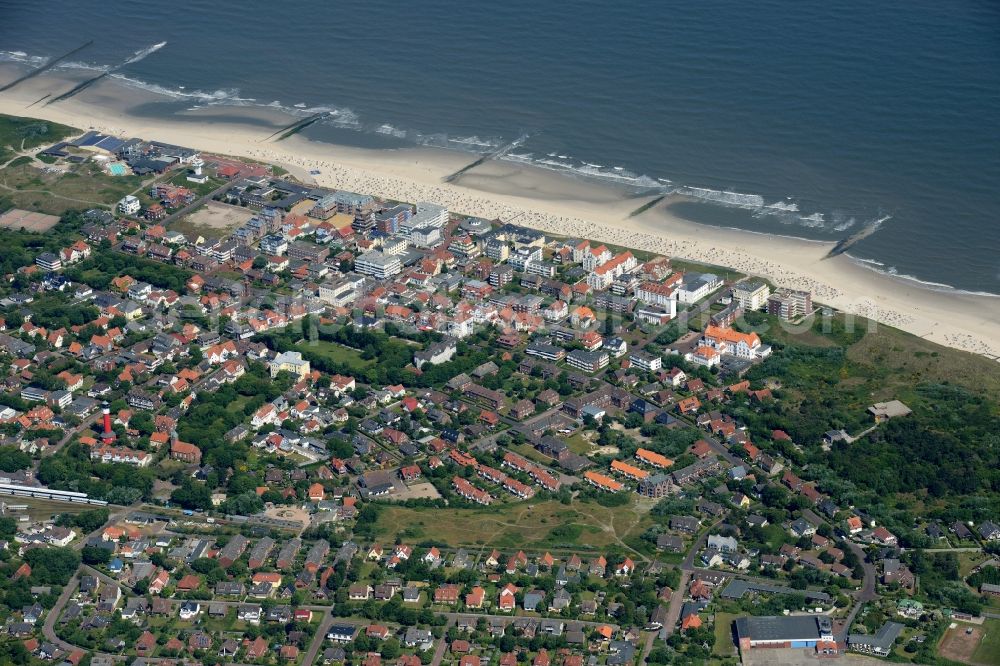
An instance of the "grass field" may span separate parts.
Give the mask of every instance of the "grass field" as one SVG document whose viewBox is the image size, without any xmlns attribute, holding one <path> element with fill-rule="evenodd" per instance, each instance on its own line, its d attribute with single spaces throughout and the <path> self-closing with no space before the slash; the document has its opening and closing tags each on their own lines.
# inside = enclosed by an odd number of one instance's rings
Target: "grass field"
<svg viewBox="0 0 1000 666">
<path fill-rule="evenodd" d="M 531 460 L 544 465 L 549 465 L 553 463 L 552 459 L 545 456 L 532 446 L 528 444 L 512 444 L 509 448 L 515 452 Z"/>
<path fill-rule="evenodd" d="M 719 266 L 675 259 L 671 259 L 670 264 L 672 269 L 679 272 L 702 273 L 712 273 L 727 281 L 742 279 L 745 275 L 735 270 Z"/>
<path fill-rule="evenodd" d="M 712 652 L 713 656 L 726 657 L 731 656 L 736 654 L 736 647 L 733 641 L 732 634 L 732 622 L 738 616 L 735 614 L 719 612 L 715 614 L 714 632 L 716 640 Z"/>
<path fill-rule="evenodd" d="M 986 619 L 982 625 L 978 625 L 958 622 L 947 630 L 938 646 L 938 651 L 941 656 L 956 662 L 987 666 L 1000 666 L 1000 619 Z"/>
<path fill-rule="evenodd" d="M 14 511 L 8 510 L 5 515 L 16 519 L 26 513 L 33 521 L 46 520 L 63 513 L 77 514 L 96 508 L 90 505 L 55 501 L 36 498 L 5 496 L 0 496 L 0 500 L 6 505 L 27 505 L 27 511 Z"/>
<path fill-rule="evenodd" d="M 959 574 L 963 579 L 969 575 L 976 566 L 991 558 L 983 552 L 961 552 L 957 554 L 959 569 Z"/>
<path fill-rule="evenodd" d="M 1000 666 L 1000 619 L 987 619 L 982 626 L 983 632 L 981 640 L 972 657 L 974 662 L 994 666 Z"/>
<path fill-rule="evenodd" d="M 66 171 L 45 172 L 30 163 L 10 166 L 0 170 L 0 195 L 11 200 L 15 206 L 58 216 L 71 209 L 84 209 L 96 206 L 110 206 L 126 195 L 143 186 L 143 180 L 137 176 L 114 177 L 103 173 L 97 165 L 89 162 L 70 166 Z"/>
<path fill-rule="evenodd" d="M 575 453 L 581 455 L 586 455 L 595 449 L 594 445 L 579 432 L 565 439 L 568 448 Z"/>
<path fill-rule="evenodd" d="M 334 343 L 322 340 L 317 340 L 300 343 L 294 347 L 298 350 L 326 357 L 332 361 L 345 364 L 357 370 L 362 370 L 374 364 L 374 360 L 362 359 L 360 351 Z"/>
<path fill-rule="evenodd" d="M 505 548 L 580 550 L 604 549 L 616 546 L 633 553 L 627 541 L 638 537 L 652 522 L 645 508 L 634 503 L 619 507 L 609 508 L 590 502 L 575 502 L 567 506 L 553 500 L 534 503 L 506 504 L 501 513 L 493 509 L 458 509 L 382 507 L 376 526 L 377 533 L 386 541 L 395 539 L 398 534 L 411 541 L 430 540 L 445 543 L 452 547 L 480 545 Z"/>
<path fill-rule="evenodd" d="M 205 183 L 197 183 L 186 180 L 191 170 L 182 168 L 176 171 L 174 176 L 170 178 L 169 182 L 174 185 L 181 186 L 193 191 L 196 195 L 201 196 L 207 195 L 222 186 L 226 181 L 220 178 L 213 177 L 209 177 Z"/>
<path fill-rule="evenodd" d="M 850 319 L 838 314 L 831 319 L 815 318 L 812 326 L 782 324 L 777 318 L 755 312 L 751 321 L 755 329 L 765 341 L 794 346 L 827 348 L 837 346 L 846 346 L 848 360 L 864 368 L 863 379 L 869 384 L 864 391 L 866 400 L 897 398 L 906 401 L 905 395 L 913 393 L 913 387 L 921 383 L 953 383 L 1000 398 L 1000 364 L 982 362 L 981 356 L 945 347 L 899 330 L 858 317 Z"/>
<path fill-rule="evenodd" d="M 6 162 L 16 153 L 56 143 L 60 140 L 80 133 L 80 131 L 71 127 L 37 119 L 0 115 L 0 163 Z"/>
<path fill-rule="evenodd" d="M 981 356 L 944 347 L 923 339 L 883 325 L 878 325 L 876 333 L 867 335 L 848 349 L 848 356 L 851 360 L 884 369 L 887 381 L 881 382 L 885 396 L 900 395 L 920 382 L 951 382 L 1000 399 L 1000 363 L 984 363 Z M 876 395 L 875 399 L 883 399 L 882 395 Z"/>
</svg>

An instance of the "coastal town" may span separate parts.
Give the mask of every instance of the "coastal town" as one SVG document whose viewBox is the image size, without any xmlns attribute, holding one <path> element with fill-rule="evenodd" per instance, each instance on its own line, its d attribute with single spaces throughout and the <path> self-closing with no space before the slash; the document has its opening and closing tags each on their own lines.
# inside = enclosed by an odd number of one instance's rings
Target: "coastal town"
<svg viewBox="0 0 1000 666">
<path fill-rule="evenodd" d="M 1 154 L 0 237 L 4 242 L 0 296 L 0 548 L 3 654 L 13 662 L 81 666 L 202 664 L 554 666 L 702 663 L 809 663 L 815 660 L 996 663 L 1000 632 L 1000 518 L 993 500 L 971 497 L 994 483 L 996 405 L 945 381 L 924 382 L 911 365 L 899 379 L 861 363 L 856 350 L 876 336 L 869 324 L 754 275 L 578 237 L 561 237 L 507 220 L 465 216 L 433 202 L 405 202 L 309 183 L 276 166 L 146 139 L 87 131 L 52 137 L 36 131 L 36 146 Z M 52 214 L 3 195 L 70 175 L 98 182 L 108 201 Z M 929 422 L 950 423 L 955 451 L 983 450 L 947 456 L 924 442 Z M 887 481 L 889 451 L 906 451 L 922 477 Z M 916 362 L 937 362 L 940 352 L 917 351 Z"/>
</svg>

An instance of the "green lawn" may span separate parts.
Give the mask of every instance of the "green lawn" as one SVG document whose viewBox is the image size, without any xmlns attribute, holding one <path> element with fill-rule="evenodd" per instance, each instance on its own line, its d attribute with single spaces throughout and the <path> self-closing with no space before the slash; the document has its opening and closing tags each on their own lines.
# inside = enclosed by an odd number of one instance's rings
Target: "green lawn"
<svg viewBox="0 0 1000 666">
<path fill-rule="evenodd" d="M 168 181 L 174 185 L 185 187 L 193 191 L 196 195 L 201 196 L 207 195 L 215 190 L 225 183 L 224 179 L 209 177 L 204 184 L 195 183 L 187 180 L 190 171 L 187 169 L 180 169 L 175 176 Z"/>
<path fill-rule="evenodd" d="M 96 206 L 110 206 L 126 195 L 143 186 L 143 179 L 137 176 L 127 176 L 117 177 L 106 174 L 95 163 L 88 162 L 78 165 L 71 165 L 66 172 L 46 173 L 28 163 L 10 166 L 0 170 L 0 195 L 10 199 L 15 206 L 49 214 L 60 215 L 71 209 L 84 209 Z"/>
<path fill-rule="evenodd" d="M 226 410 L 231 413 L 242 413 L 246 404 L 251 400 L 251 396 L 239 395 L 236 400 L 233 401 L 226 405 Z"/>
<path fill-rule="evenodd" d="M 582 432 L 578 432 L 570 437 L 566 438 L 565 441 L 570 450 L 580 455 L 585 455 L 594 450 L 594 447 L 589 440 L 585 438 Z"/>
<path fill-rule="evenodd" d="M 724 280 L 737 280 L 742 279 L 746 275 L 735 270 L 719 266 L 675 259 L 671 259 L 670 263 L 672 270 L 680 272 L 703 273 L 712 273 Z"/>
<path fill-rule="evenodd" d="M 992 666 L 1000 666 L 1000 619 L 991 618 L 984 621 L 983 627 L 984 633 L 980 644 L 973 655 L 973 659 L 976 663 L 985 664 Z"/>
<path fill-rule="evenodd" d="M 8 508 L 7 515 L 16 519 L 20 515 L 27 513 L 35 521 L 44 521 L 62 513 L 76 514 L 91 510 L 95 507 L 90 505 L 56 501 L 37 498 L 5 496 L 0 496 L 0 500 L 9 505 L 27 505 L 27 511 L 13 511 Z"/>
<path fill-rule="evenodd" d="M 963 578 L 967 577 L 975 567 L 990 557 L 981 552 L 961 552 L 957 554 L 959 569 L 959 575 Z"/>
<path fill-rule="evenodd" d="M 522 443 L 523 444 L 513 444 L 508 447 L 513 451 L 529 459 L 544 465 L 548 465 L 553 463 L 552 459 L 545 456 L 539 452 L 533 447 L 531 445 Z"/>
<path fill-rule="evenodd" d="M 713 656 L 725 657 L 735 655 L 736 653 L 736 647 L 732 638 L 732 622 L 737 616 L 736 614 L 719 612 L 715 614 L 714 634 L 716 639 L 714 647 L 712 652 Z"/>
<path fill-rule="evenodd" d="M 13 153 L 35 148 L 46 147 L 70 136 L 76 135 L 81 132 L 74 128 L 42 120 L 4 115 L 0 115 L 0 162 L 5 162 L 10 159 Z"/>
<path fill-rule="evenodd" d="M 547 549 L 574 551 L 617 547 L 632 551 L 627 541 L 640 535 L 653 523 L 646 508 L 633 502 L 623 506 L 610 508 L 591 502 L 576 501 L 568 505 L 552 500 L 530 503 L 504 504 L 499 512 L 496 508 L 471 509 L 415 508 L 388 506 L 382 508 L 375 528 L 383 541 L 390 541 L 401 535 L 410 540 L 434 540 L 454 547 L 479 545 L 501 548 L 521 548 L 539 551 Z"/>
<path fill-rule="evenodd" d="M 329 341 L 317 340 L 301 342 L 294 348 L 306 354 L 314 354 L 325 357 L 334 362 L 345 364 L 358 371 L 363 370 L 373 365 L 375 361 L 371 359 L 362 359 L 360 351 Z"/>
</svg>

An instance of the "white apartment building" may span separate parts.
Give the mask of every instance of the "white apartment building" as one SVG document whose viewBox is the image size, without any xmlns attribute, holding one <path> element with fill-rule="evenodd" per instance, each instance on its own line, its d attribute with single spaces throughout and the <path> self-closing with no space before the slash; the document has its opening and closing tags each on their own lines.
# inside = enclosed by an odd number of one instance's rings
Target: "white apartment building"
<svg viewBox="0 0 1000 666">
<path fill-rule="evenodd" d="M 638 301 L 645 304 L 661 306 L 668 312 L 670 317 L 676 316 L 677 297 L 675 288 L 667 284 L 655 282 L 643 282 L 635 289 L 635 296 Z"/>
<path fill-rule="evenodd" d="M 630 362 L 633 367 L 649 372 L 654 372 L 662 369 L 662 359 L 660 356 L 652 355 L 637 351 L 632 351 L 629 357 Z"/>
<path fill-rule="evenodd" d="M 685 277 L 684 283 L 676 290 L 676 297 L 679 302 L 688 304 L 697 302 L 722 286 L 722 281 L 717 275 L 709 273 L 703 274 L 691 274 Z"/>
<path fill-rule="evenodd" d="M 358 256 L 355 261 L 355 270 L 364 275 L 369 275 L 378 279 L 386 279 L 395 276 L 402 272 L 402 265 L 400 259 L 395 255 L 388 255 L 378 251 L 371 251 Z"/>
<path fill-rule="evenodd" d="M 733 301 L 737 304 L 745 311 L 756 311 L 764 308 L 771 293 L 770 288 L 767 284 L 760 280 L 748 280 L 732 286 L 732 291 Z"/>
<path fill-rule="evenodd" d="M 434 204 L 426 202 L 420 202 L 416 204 L 416 213 L 409 219 L 404 222 L 400 225 L 400 232 L 407 237 L 413 230 L 421 227 L 430 226 L 440 228 L 444 227 L 449 221 L 449 213 L 447 208 Z"/>
</svg>

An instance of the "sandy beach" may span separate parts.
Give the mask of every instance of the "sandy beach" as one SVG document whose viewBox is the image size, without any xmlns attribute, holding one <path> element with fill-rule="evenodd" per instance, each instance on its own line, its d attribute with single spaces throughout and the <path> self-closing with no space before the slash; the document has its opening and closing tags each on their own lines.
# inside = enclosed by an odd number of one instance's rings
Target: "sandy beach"
<svg viewBox="0 0 1000 666">
<path fill-rule="evenodd" d="M 250 110 L 215 107 L 178 112 L 168 120 L 134 112 L 138 105 L 158 102 L 153 93 L 129 90 L 125 97 L 120 84 L 106 80 L 64 103 L 30 105 L 46 94 L 64 92 L 74 81 L 63 73 L 38 77 L 0 94 L 0 113 L 41 118 L 81 128 L 175 143 L 208 152 L 244 156 L 281 165 L 302 180 L 398 200 L 435 202 L 457 213 L 496 218 L 566 236 L 576 236 L 727 267 L 766 277 L 781 286 L 813 290 L 815 300 L 956 348 L 1000 360 L 1000 298 L 927 288 L 913 281 L 875 273 L 842 256 L 823 261 L 832 244 L 698 225 L 671 214 L 666 201 L 631 219 L 628 214 L 647 200 L 634 198 L 622 190 L 510 162 L 489 162 L 450 184 L 442 178 L 475 159 L 466 154 L 434 149 L 367 150 L 309 141 L 297 136 L 278 143 L 265 137 L 293 120 L 278 112 L 254 110 L 253 122 L 234 123 L 234 113 Z M 0 70 L 0 82 L 13 77 L 12 70 Z"/>
</svg>

